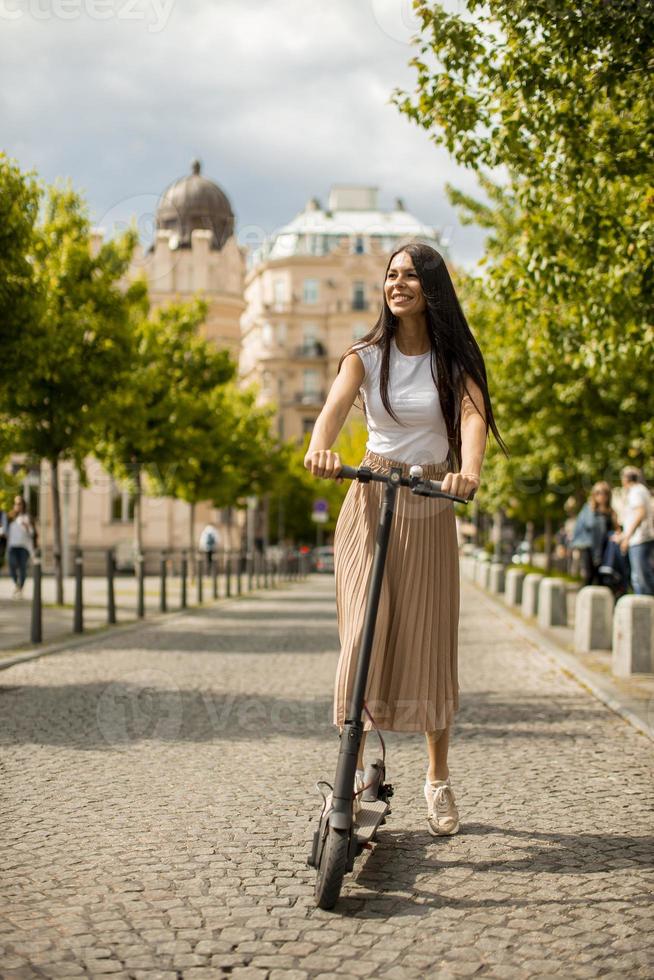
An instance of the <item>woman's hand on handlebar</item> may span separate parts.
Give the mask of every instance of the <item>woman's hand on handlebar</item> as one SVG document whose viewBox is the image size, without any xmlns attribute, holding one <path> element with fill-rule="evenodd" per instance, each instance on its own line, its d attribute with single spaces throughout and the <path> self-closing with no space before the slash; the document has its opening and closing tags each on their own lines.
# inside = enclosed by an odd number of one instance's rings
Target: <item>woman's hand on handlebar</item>
<svg viewBox="0 0 654 980">
<path fill-rule="evenodd" d="M 330 450 L 316 450 L 309 453 L 307 453 L 304 459 L 304 465 L 313 475 L 323 478 L 335 478 L 338 483 L 344 482 L 338 476 L 342 465 L 339 454 Z"/>
<path fill-rule="evenodd" d="M 449 472 L 443 477 L 441 491 L 466 499 L 467 499 L 472 492 L 477 490 L 480 484 L 480 479 L 475 473 L 457 473 Z"/>
</svg>

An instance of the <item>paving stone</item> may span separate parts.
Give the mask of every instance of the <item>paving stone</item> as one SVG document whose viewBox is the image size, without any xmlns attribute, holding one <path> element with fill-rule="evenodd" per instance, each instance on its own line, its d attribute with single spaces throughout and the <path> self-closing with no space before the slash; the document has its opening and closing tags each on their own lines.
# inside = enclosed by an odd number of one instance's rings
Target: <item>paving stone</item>
<svg viewBox="0 0 654 980">
<path fill-rule="evenodd" d="M 374 847 L 346 878 L 336 911 L 316 910 L 313 895 L 315 873 L 304 864 L 318 809 L 315 779 L 332 777 L 339 742 L 331 722 L 331 693 L 339 649 L 332 578 L 319 578 L 240 598 L 122 636 L 106 635 L 99 644 L 11 668 L 2 675 L 4 825 L 9 828 L 0 849 L 0 877 L 6 885 L 0 924 L 3 976 L 109 976 L 169 980 L 229 977 L 305 980 L 372 976 L 398 980 L 476 976 L 513 980 L 545 976 L 650 978 L 652 961 L 651 860 L 651 744 L 508 630 L 491 599 L 463 583 L 460 643 L 460 708 L 453 731 L 450 768 L 462 815 L 461 834 L 436 840 L 427 833 L 422 792 L 426 756 L 421 733 L 386 733 L 388 777 L 395 787 L 392 812 Z M 115 741 L 118 721 L 130 737 Z M 152 726 L 139 734 L 138 718 Z M 372 735 L 367 753 L 379 752 Z"/>
</svg>

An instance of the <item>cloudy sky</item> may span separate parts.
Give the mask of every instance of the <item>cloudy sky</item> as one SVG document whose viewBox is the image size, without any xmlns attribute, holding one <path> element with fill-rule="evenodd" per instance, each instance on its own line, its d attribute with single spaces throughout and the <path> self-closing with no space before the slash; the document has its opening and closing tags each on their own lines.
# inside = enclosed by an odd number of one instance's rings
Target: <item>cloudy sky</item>
<svg viewBox="0 0 654 980">
<path fill-rule="evenodd" d="M 157 198 L 170 182 L 189 171 L 192 158 L 201 158 L 205 174 L 220 183 L 233 204 L 240 241 L 274 231 L 301 210 L 309 196 L 326 200 L 331 183 L 377 184 L 382 206 L 389 206 L 398 195 L 419 218 L 442 229 L 453 259 L 469 266 L 481 255 L 483 232 L 460 224 L 444 193 L 445 182 L 477 194 L 474 176 L 458 167 L 388 102 L 394 86 L 412 89 L 415 74 L 407 65 L 414 50 L 409 41 L 417 26 L 409 0 L 97 0 L 0 0 L 0 129 L 2 147 L 25 169 L 35 168 L 46 182 L 67 176 L 87 197 L 94 223 L 111 232 L 136 215 L 144 239 L 149 240 Z M 448 8 L 459 9 L 461 0 L 450 0 Z"/>
</svg>

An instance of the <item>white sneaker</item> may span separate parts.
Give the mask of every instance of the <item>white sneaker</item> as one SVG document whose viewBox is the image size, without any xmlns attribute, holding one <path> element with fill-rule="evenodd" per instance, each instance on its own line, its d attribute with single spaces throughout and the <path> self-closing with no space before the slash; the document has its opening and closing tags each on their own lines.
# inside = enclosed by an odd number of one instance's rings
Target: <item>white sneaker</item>
<svg viewBox="0 0 654 980">
<path fill-rule="evenodd" d="M 424 793 L 428 807 L 428 824 L 430 833 L 434 836 L 455 835 L 459 829 L 459 814 L 449 777 L 446 781 L 440 780 L 433 781 L 425 780 Z"/>
</svg>

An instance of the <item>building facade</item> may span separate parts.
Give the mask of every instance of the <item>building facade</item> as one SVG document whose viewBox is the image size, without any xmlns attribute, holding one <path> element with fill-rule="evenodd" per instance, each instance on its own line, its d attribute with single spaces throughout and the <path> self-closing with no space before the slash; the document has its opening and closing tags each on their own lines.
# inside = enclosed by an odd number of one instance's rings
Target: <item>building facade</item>
<svg viewBox="0 0 654 980">
<path fill-rule="evenodd" d="M 173 182 L 162 194 L 157 208 L 154 240 L 148 248 L 137 247 L 126 279 L 146 277 L 152 306 L 189 300 L 200 294 L 208 303 L 208 315 L 203 330 L 206 337 L 222 348 L 227 347 L 238 364 L 240 345 L 240 319 L 245 309 L 244 288 L 247 251 L 238 244 L 235 234 L 235 219 L 229 200 L 219 186 L 202 175 L 199 161 L 193 161 L 190 174 Z M 85 461 L 87 486 L 81 485 L 77 472 L 69 463 L 60 464 L 60 481 L 64 567 L 71 573 L 73 546 L 84 548 L 93 569 L 103 567 L 105 548 L 116 547 L 121 561 L 128 565 L 134 553 L 133 499 L 129 487 L 116 482 L 92 456 Z M 176 550 L 189 547 L 192 536 L 197 543 L 202 527 L 209 522 L 218 525 L 224 546 L 240 546 L 244 515 L 214 508 L 208 502 L 196 506 L 195 527 L 191 533 L 189 505 L 177 499 L 145 495 L 142 507 L 143 546 L 146 553 L 164 549 Z M 37 518 L 46 568 L 50 566 L 53 544 L 51 475 L 47 463 L 29 472 L 23 486 L 31 510 Z M 93 232 L 93 248 L 99 249 L 106 233 L 101 228 Z"/>
<path fill-rule="evenodd" d="M 315 198 L 292 220 L 252 253 L 238 244 L 235 234 L 235 219 L 229 200 L 219 186 L 202 175 L 199 162 L 193 161 L 191 173 L 173 182 L 162 194 L 157 210 L 154 240 L 148 248 L 136 247 L 127 280 L 145 276 L 153 306 L 202 296 L 209 304 L 204 336 L 232 352 L 243 384 L 257 383 L 263 401 L 276 404 L 279 437 L 300 441 L 313 427 L 344 350 L 375 323 L 382 303 L 382 280 L 389 253 L 405 241 L 422 240 L 442 250 L 436 230 L 419 222 L 398 200 L 390 211 L 379 208 L 375 187 L 340 185 L 332 187 L 326 209 Z M 105 548 L 114 547 L 125 565 L 134 557 L 134 503 L 129 487 L 116 482 L 92 456 L 86 460 L 87 485 L 83 486 L 71 464 L 60 464 L 64 570 L 72 574 L 74 546 L 84 548 L 91 571 L 103 568 Z M 208 521 L 216 525 L 223 545 L 238 548 L 245 535 L 246 513 L 225 509 L 218 511 L 207 502 L 196 507 L 195 526 L 191 533 L 189 505 L 179 500 L 145 495 L 142 507 L 143 545 L 153 558 L 160 549 L 177 550 L 188 547 Z M 46 570 L 51 565 L 53 538 L 51 473 L 46 463 L 29 472 L 23 484 L 31 511 L 37 517 Z M 259 507 L 246 520 L 256 537 L 265 537 L 265 519 Z M 100 249 L 105 231 L 95 230 L 92 247 Z"/>
<path fill-rule="evenodd" d="M 383 278 L 389 254 L 404 242 L 421 240 L 442 251 L 437 230 L 418 221 L 398 199 L 390 211 L 379 208 L 377 187 L 336 185 L 331 188 L 326 209 L 314 197 L 295 218 L 276 233 L 252 256 L 245 282 L 246 307 L 241 320 L 240 374 L 245 381 L 259 384 L 262 400 L 276 404 L 279 437 L 299 441 L 312 429 L 338 367 L 340 357 L 350 344 L 372 328 L 381 311 Z"/>
</svg>

